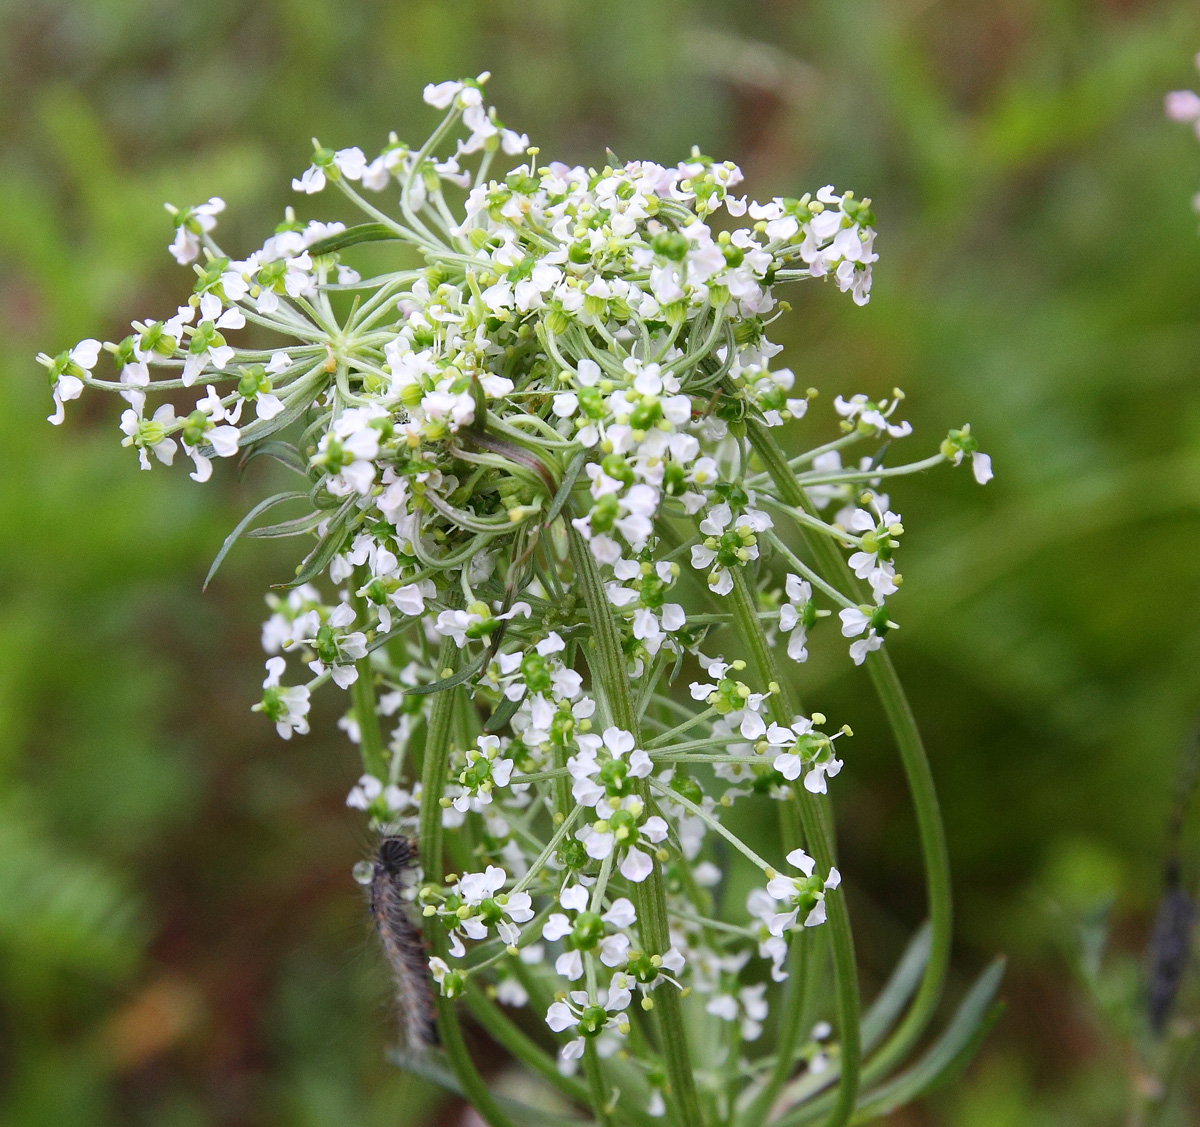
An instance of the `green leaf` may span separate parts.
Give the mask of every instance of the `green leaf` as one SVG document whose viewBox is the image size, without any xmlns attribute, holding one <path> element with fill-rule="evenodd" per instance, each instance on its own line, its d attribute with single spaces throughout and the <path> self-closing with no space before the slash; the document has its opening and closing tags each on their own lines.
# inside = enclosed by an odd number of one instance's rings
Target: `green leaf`
<svg viewBox="0 0 1200 1127">
<path fill-rule="evenodd" d="M 443 1054 L 431 1052 L 419 1053 L 399 1051 L 391 1055 L 392 1059 L 397 1066 L 461 1098 L 463 1093 L 457 1079 L 445 1064 Z M 566 1127 L 571 1123 L 583 1122 L 560 1114 L 553 1114 L 506 1097 L 496 1096 L 496 1102 L 514 1121 L 528 1127 Z"/>
<path fill-rule="evenodd" d="M 326 512 L 319 510 L 304 516 L 272 525 L 252 529 L 245 534 L 247 538 L 283 538 L 301 535 L 312 531 L 326 516 Z"/>
<path fill-rule="evenodd" d="M 250 461 L 260 456 L 266 456 L 272 458 L 303 476 L 307 477 L 307 464 L 294 445 L 278 440 L 263 440 L 247 448 L 238 463 L 239 479 Z"/>
<path fill-rule="evenodd" d="M 917 930 L 885 986 L 864 1016 L 861 1026 L 861 1034 L 864 1053 L 869 1052 L 886 1034 L 898 1018 L 915 991 L 928 961 L 931 943 L 931 925 L 927 922 Z"/>
<path fill-rule="evenodd" d="M 1005 960 L 999 957 L 985 970 L 961 1004 L 950 1024 L 924 1057 L 905 1072 L 863 1094 L 856 1110 L 854 1122 L 889 1112 L 942 1080 L 952 1069 L 963 1067 L 1000 1014 L 987 1009 L 1004 973 Z M 931 939 L 931 925 L 927 923 L 915 933 L 892 976 L 864 1018 L 861 1028 L 864 1045 L 874 1045 L 885 1035 L 912 994 L 927 962 Z M 832 1067 L 817 1076 L 804 1076 L 788 1087 L 790 1110 L 778 1123 L 793 1127 L 818 1121 L 828 1114 L 828 1094 L 810 1103 L 805 1102 L 837 1081 L 841 1071 L 835 1061 Z M 900 1085 L 917 1085 L 913 1090 L 894 1095 Z"/>
<path fill-rule="evenodd" d="M 502 438 L 483 430 L 465 429 L 459 433 L 469 443 L 481 449 L 498 455 L 532 472 L 546 489 L 548 496 L 556 496 L 559 488 L 551 472 L 543 461 L 532 450 L 506 438 Z"/>
<path fill-rule="evenodd" d="M 392 1061 L 403 1070 L 409 1072 L 446 1091 L 458 1096 L 462 1096 L 462 1090 L 455 1076 L 444 1062 L 443 1054 L 434 1052 L 412 1052 L 399 1050 L 389 1055 Z"/>
<path fill-rule="evenodd" d="M 483 667 L 487 656 L 486 651 L 449 677 L 427 684 L 405 687 L 403 691 L 405 695 L 431 695 L 455 687 L 476 676 Z M 401 635 L 410 628 L 415 620 L 406 620 L 400 625 L 385 633 L 376 635 L 367 645 L 368 653 L 375 651 Z"/>
<path fill-rule="evenodd" d="M 383 223 L 376 222 L 359 224 L 310 245 L 307 250 L 312 257 L 337 252 L 350 246 L 365 242 L 395 240 L 401 238 L 396 231 Z"/>
<path fill-rule="evenodd" d="M 999 956 L 985 969 L 959 1006 L 954 1016 L 942 1034 L 919 1061 L 904 1072 L 874 1089 L 857 1107 L 854 1121 L 858 1122 L 888 1114 L 897 1107 L 914 1099 L 967 1063 L 1003 1010 L 1000 1004 L 993 1005 L 993 1000 L 1003 978 L 1007 961 Z"/>
<path fill-rule="evenodd" d="M 581 449 L 568 464 L 558 489 L 554 496 L 544 521 L 547 526 L 553 523 L 568 501 L 576 481 L 586 461 L 586 450 Z"/>
<path fill-rule="evenodd" d="M 449 677 L 430 684 L 414 686 L 405 690 L 405 695 L 427 695 L 437 693 L 463 683 L 477 674 L 483 665 L 483 654 L 480 657 Z"/>
<path fill-rule="evenodd" d="M 307 558 L 294 579 L 284 583 L 271 585 L 279 589 L 292 589 L 310 581 L 322 573 L 334 556 L 344 546 L 347 536 L 347 527 L 348 518 L 358 497 L 352 494 L 332 518 L 326 533 L 314 550 Z"/>
<path fill-rule="evenodd" d="M 307 499 L 308 494 L 304 492 L 290 491 L 273 495 L 252 508 L 225 539 L 206 576 L 202 589 L 206 589 L 228 552 L 236 541 L 245 531 L 257 516 L 278 504 L 291 500 Z"/>
<path fill-rule="evenodd" d="M 485 733 L 493 734 L 506 726 L 520 706 L 522 698 L 512 699 L 504 697 L 484 725 Z"/>
</svg>

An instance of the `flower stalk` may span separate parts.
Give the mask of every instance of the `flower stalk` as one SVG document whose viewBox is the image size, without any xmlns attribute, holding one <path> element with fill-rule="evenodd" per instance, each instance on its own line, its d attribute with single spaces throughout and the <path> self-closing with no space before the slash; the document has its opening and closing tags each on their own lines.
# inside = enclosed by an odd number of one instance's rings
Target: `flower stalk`
<svg viewBox="0 0 1200 1127">
<path fill-rule="evenodd" d="M 593 555 L 574 527 L 570 534 L 571 553 L 591 627 L 591 646 L 585 652 L 592 666 L 594 680 L 608 706 L 614 725 L 631 733 L 636 743 L 641 743 L 639 717 L 634 711 L 617 630 Z M 695 1087 L 694 1072 L 678 994 L 673 988 L 659 989 L 653 999 L 675 1118 L 682 1127 L 701 1127 L 702 1121 Z M 660 864 L 655 858 L 649 876 L 638 885 L 637 907 L 642 945 L 649 956 L 663 956 L 671 948 L 666 897 Z M 652 803 L 648 782 L 639 780 L 638 796 L 644 803 Z"/>
<path fill-rule="evenodd" d="M 915 999 L 902 1024 L 869 1062 L 864 1073 L 868 1081 L 884 1075 L 909 1053 L 931 1021 L 941 997 L 948 968 L 953 921 L 949 858 L 936 790 L 919 729 L 889 654 L 882 648 L 866 655 L 868 672 L 893 734 L 909 786 L 921 844 L 932 936 L 929 957 Z M 784 501 L 799 509 L 812 510 L 811 500 L 794 475 L 782 450 L 767 430 L 751 421 L 748 425 L 749 439 Z M 862 597 L 861 589 L 842 556 L 827 539 L 808 536 L 806 544 L 823 573 L 836 577 L 842 588 Z"/>
</svg>

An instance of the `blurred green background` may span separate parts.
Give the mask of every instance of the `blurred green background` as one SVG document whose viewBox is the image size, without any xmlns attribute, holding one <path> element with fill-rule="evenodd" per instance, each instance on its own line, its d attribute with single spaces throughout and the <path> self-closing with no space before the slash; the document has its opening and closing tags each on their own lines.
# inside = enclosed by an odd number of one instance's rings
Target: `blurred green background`
<svg viewBox="0 0 1200 1127">
<path fill-rule="evenodd" d="M 1186 128 L 1162 119 L 1162 93 L 1193 84 L 1200 15 L 1195 3 L 1127 0 L 896 0 L 892 2 L 463 0 L 459 3 L 205 0 L 7 1 L 0 18 L 0 1121 L 9 1127 L 457 1123 L 458 1111 L 384 1061 L 394 1033 L 387 988 L 350 870 L 367 840 L 342 798 L 359 771 L 328 710 L 308 738 L 284 744 L 249 710 L 262 675 L 257 633 L 265 584 L 289 572 L 289 547 L 239 546 L 206 596 L 199 583 L 222 537 L 267 485 L 262 469 L 197 488 L 182 469 L 141 474 L 115 428 L 121 403 L 95 394 L 70 406 L 66 427 L 49 428 L 50 395 L 33 357 L 91 335 L 118 340 L 132 316 L 167 314 L 190 286 L 164 250 L 172 232 L 161 203 L 227 198 L 221 241 L 239 253 L 256 246 L 286 204 L 323 217 L 337 201 L 292 197 L 288 180 L 305 168 L 310 138 L 377 151 L 391 128 L 416 141 L 433 119 L 419 101 L 423 83 L 491 69 L 490 94 L 508 123 L 529 132 L 547 159 L 602 161 L 604 150 L 674 163 L 693 145 L 743 164 L 753 195 L 793 194 L 831 182 L 875 199 L 881 256 L 871 306 L 861 311 L 828 287 L 797 288 L 780 333 L 800 380 L 823 390 L 811 418 L 828 422 L 834 393 L 907 391 L 914 458 L 967 419 L 995 459 L 996 481 L 980 490 L 965 473 L 939 472 L 893 490 L 908 529 L 894 652 L 926 735 L 943 798 L 959 906 L 955 990 L 998 949 L 1011 955 L 1007 1015 L 968 1074 L 896 1121 L 975 1127 L 1121 1123 L 1139 1067 L 1120 1033 L 1160 886 L 1172 774 L 1200 706 L 1200 604 L 1196 592 L 1200 493 L 1200 240 L 1189 200 L 1200 178 L 1200 150 Z M 862 673 L 841 660 L 806 669 L 806 696 L 857 729 L 837 798 L 865 975 L 874 983 L 923 913 L 918 859 L 900 771 Z M 1077 928 L 1111 898 L 1115 956 L 1093 996 L 1077 972 Z"/>
</svg>

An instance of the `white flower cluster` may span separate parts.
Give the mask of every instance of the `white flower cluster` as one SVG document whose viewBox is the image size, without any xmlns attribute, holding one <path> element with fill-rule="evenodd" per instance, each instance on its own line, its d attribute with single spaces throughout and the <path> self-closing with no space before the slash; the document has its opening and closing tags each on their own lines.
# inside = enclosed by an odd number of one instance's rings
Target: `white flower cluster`
<svg viewBox="0 0 1200 1127">
<path fill-rule="evenodd" d="M 737 194 L 742 172 L 695 152 L 680 164 L 539 165 L 527 139 L 501 124 L 474 80 L 429 86 L 425 100 L 446 115 L 427 142 L 415 150 L 393 138 L 379 156 L 320 147 L 292 187 L 307 195 L 336 188 L 365 212 L 357 227 L 287 218 L 257 251 L 235 260 L 214 241 L 221 200 L 177 211 L 171 253 L 195 272 L 193 295 L 164 321 L 138 321 L 119 343 L 84 342 L 42 362 L 49 371 L 57 424 L 85 386 L 115 390 L 128 402 L 119 427 L 146 470 L 184 450 L 204 482 L 214 459 L 270 455 L 303 477 L 302 488 L 259 504 L 305 503 L 305 513 L 257 532 L 310 537 L 312 547 L 262 630 L 269 661 L 259 709 L 286 739 L 307 731 L 311 695 L 328 682 L 351 694 L 343 728 L 362 747 L 365 773 L 346 800 L 393 833 L 432 808 L 449 829 L 448 857 L 461 874 L 423 883 L 415 900 L 437 942 L 430 972 L 450 998 L 476 979 L 509 1004 L 541 1004 L 567 1070 L 592 1045 L 602 1058 L 624 1045 L 650 1108 L 664 1108 L 662 1068 L 645 1038 L 627 1036 L 658 990 L 695 996 L 692 1016 L 744 1060 L 724 1067 L 733 1084 L 754 1087 L 763 1072 L 746 1047 L 760 1036 L 793 933 L 822 923 L 841 876 L 794 848 L 783 876 L 727 825 L 736 806 L 824 795 L 843 764 L 822 714 L 778 716 L 777 686 L 750 675 L 729 599 L 747 590 L 763 645 L 805 663 L 822 618 L 836 611 L 853 660 L 861 664 L 891 628 L 902 521 L 879 488 L 885 478 L 968 456 L 981 483 L 992 471 L 967 427 L 950 433 L 937 456 L 910 466 L 841 461 L 849 447 L 910 433 L 895 415 L 901 397 L 836 399 L 839 433 L 786 465 L 812 506 L 802 511 L 782 493 L 748 441 L 748 427 L 777 428 L 804 416 L 815 391 L 800 391 L 766 335 L 780 283 L 825 277 L 860 305 L 869 300 L 875 236 L 870 202 L 832 189 L 759 204 Z M 637 703 L 637 732 L 621 722 L 599 670 L 597 612 L 612 615 L 621 678 Z M 443 777 L 414 776 L 410 742 L 428 765 L 436 701 L 462 684 Z M 844 589 L 795 546 L 797 529 L 843 548 L 868 597 Z M 363 242 L 401 243 L 394 269 L 366 279 L 341 260 Z M 719 899 L 725 870 L 744 861 L 759 872 L 746 911 Z M 670 942 L 653 950 L 642 901 L 658 895 Z M 168 401 L 147 414 L 151 395 L 206 391 L 183 415 Z M 101 352 L 111 355 L 115 378 L 94 375 Z"/>
</svg>

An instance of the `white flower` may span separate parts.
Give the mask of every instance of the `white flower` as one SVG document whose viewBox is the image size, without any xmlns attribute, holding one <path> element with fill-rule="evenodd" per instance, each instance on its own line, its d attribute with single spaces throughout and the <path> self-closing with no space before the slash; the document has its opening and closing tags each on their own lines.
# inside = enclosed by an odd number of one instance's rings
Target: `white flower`
<svg viewBox="0 0 1200 1127">
<path fill-rule="evenodd" d="M 361 149 L 356 146 L 336 151 L 333 157 L 333 163 L 346 179 L 361 180 L 366 167 L 366 158 Z"/>
<path fill-rule="evenodd" d="M 1164 98 L 1164 107 L 1166 116 L 1173 121 L 1195 124 L 1197 127 L 1198 135 L 1200 135 L 1200 95 L 1190 90 L 1179 90 L 1168 93 Z"/>
<path fill-rule="evenodd" d="M 849 730 L 845 729 L 831 737 L 813 730 L 814 721 L 803 717 L 797 717 L 789 727 L 772 723 L 766 734 L 767 742 L 774 754 L 773 768 L 789 781 L 794 781 L 808 768 L 804 778 L 804 787 L 812 793 L 827 793 L 827 778 L 836 776 L 844 765 L 833 754 L 833 741 Z M 816 714 L 815 720 L 824 724 L 824 716 Z"/>
<path fill-rule="evenodd" d="M 582 1033 L 563 1046 L 559 1055 L 563 1061 L 576 1060 L 583 1055 L 586 1039 L 598 1037 L 604 1030 L 614 1030 L 623 1036 L 630 1027 L 625 1011 L 633 998 L 623 974 L 616 974 L 608 988 L 600 990 L 594 1003 L 586 990 L 571 991 L 565 1000 L 553 1002 L 547 1010 L 546 1023 L 556 1034 L 578 1028 Z"/>
<path fill-rule="evenodd" d="M 309 707 L 309 689 L 305 686 L 280 687 L 280 680 L 286 667 L 285 658 L 275 656 L 266 661 L 267 676 L 263 683 L 264 694 L 261 702 L 253 706 L 253 711 L 261 711 L 275 723 L 278 734 L 285 739 L 290 739 L 293 733 L 307 734 L 309 729 L 307 718 Z"/>
<path fill-rule="evenodd" d="M 849 558 L 849 564 L 856 575 L 870 583 L 877 603 L 898 590 L 898 582 L 891 554 L 903 529 L 900 516 L 889 510 L 878 516 L 860 507 L 852 513 L 846 525 L 852 530 L 862 534 L 862 547 Z"/>
<path fill-rule="evenodd" d="M 217 223 L 216 217 L 225 207 L 224 201 L 218 197 L 213 197 L 207 202 L 179 212 L 167 203 L 166 208 L 175 215 L 176 225 L 175 237 L 168 248 L 179 265 L 187 265 L 196 259 L 200 252 L 202 236 L 212 231 Z"/>
<path fill-rule="evenodd" d="M 990 456 L 980 451 L 976 451 L 971 454 L 973 474 L 977 483 L 981 485 L 985 484 L 991 480 L 993 476 L 991 460 Z"/>
<path fill-rule="evenodd" d="M 839 611 L 843 636 L 849 638 L 857 638 L 865 632 L 865 636 L 850 645 L 850 655 L 856 665 L 862 665 L 868 653 L 880 648 L 883 640 L 876 629 L 875 620 L 881 608 L 850 607 Z"/>
<path fill-rule="evenodd" d="M 161 463 L 171 465 L 178 448 L 177 443 L 167 435 L 179 425 L 172 406 L 167 402 L 158 407 L 151 420 L 143 420 L 139 411 L 130 408 L 121 414 L 120 428 L 126 436 L 121 445 L 136 445 L 141 469 L 147 471 L 152 467 L 147 451 L 151 451 Z"/>
<path fill-rule="evenodd" d="M 446 81 L 439 83 L 426 85 L 423 92 L 423 100 L 430 105 L 440 109 L 447 109 L 464 87 L 463 82 L 453 81 Z"/>
<path fill-rule="evenodd" d="M 300 177 L 292 179 L 292 186 L 293 190 L 307 194 L 314 194 L 322 191 L 326 183 L 326 175 L 323 168 L 316 166 L 310 166 Z"/>
<path fill-rule="evenodd" d="M 565 887 L 559 894 L 559 903 L 566 911 L 552 913 L 543 927 L 542 937 L 550 942 L 570 937 L 568 947 L 555 962 L 556 972 L 571 981 L 577 981 L 584 973 L 583 952 L 596 952 L 601 962 L 607 967 L 618 967 L 625 964 L 631 941 L 625 933 L 637 921 L 633 904 L 624 896 L 615 900 L 609 910 L 598 916 L 588 911 L 589 894 L 581 884 Z"/>
<path fill-rule="evenodd" d="M 948 458 L 955 467 L 961 464 L 964 454 L 969 453 L 971 457 L 973 474 L 977 483 L 981 485 L 987 484 L 993 477 L 992 465 L 990 456 L 980 451 L 969 424 L 958 430 L 952 430 L 941 448 L 942 455 Z"/>
<path fill-rule="evenodd" d="M 47 419 L 54 425 L 61 425 L 65 418 L 64 402 L 80 397 L 84 387 L 83 377 L 89 374 L 97 362 L 101 346 L 98 340 L 89 338 L 80 342 L 66 353 L 55 359 L 40 353 L 36 359 L 51 371 L 53 394 L 55 410 Z"/>
<path fill-rule="evenodd" d="M 223 371 L 235 355 L 235 350 L 226 344 L 219 330 L 224 329 L 238 329 L 245 326 L 245 317 L 236 306 L 220 312 L 220 301 L 208 293 L 201 300 L 201 314 L 204 319 L 194 332 L 180 378 L 184 386 L 191 386 L 209 364 L 218 371 Z"/>
<path fill-rule="evenodd" d="M 770 973 L 773 981 L 782 982 L 788 978 L 788 972 L 783 968 L 788 954 L 788 942 L 780 935 L 774 935 L 770 932 L 769 924 L 779 913 L 779 903 L 764 887 L 751 890 L 747 898 L 747 913 L 753 918 L 759 920 L 758 951 L 760 957 L 770 959 L 772 964 Z"/>
<path fill-rule="evenodd" d="M 748 590 L 770 646 L 805 661 L 818 588 L 839 608 L 846 599 L 798 561 L 781 598 L 773 591 L 775 487 L 746 419 L 775 427 L 806 414 L 811 398 L 767 335 L 780 307 L 776 281 L 826 276 L 860 303 L 868 298 L 875 255 L 869 203 L 826 187 L 800 200 L 756 202 L 731 196 L 741 170 L 695 153 L 675 166 L 610 160 L 599 170 L 546 161 L 484 101 L 480 79 L 430 84 L 424 100 L 443 113 L 433 144 L 409 147 L 393 136 L 372 160 L 360 148 L 317 149 L 292 185 L 313 203 L 332 180 L 353 205 L 357 187 L 384 192 L 366 212 L 368 227 L 296 218 L 294 210 L 245 258 L 228 261 L 211 237 L 220 200 L 177 213 L 172 254 L 195 265 L 194 292 L 168 322 L 135 322 L 124 340 L 45 357 L 57 423 L 85 387 L 123 395 L 122 437 L 146 467 L 185 451 L 203 481 L 223 459 L 267 454 L 307 480 L 256 509 L 254 534 L 302 537 L 305 585 L 271 595 L 261 641 L 269 656 L 258 710 L 287 738 L 309 729 L 310 689 L 354 688 L 336 723 L 370 763 L 344 800 L 389 834 L 440 819 L 459 875 L 417 881 L 412 908 L 448 937 L 428 971 L 446 998 L 461 995 L 469 981 L 509 1006 L 530 1003 L 521 968 L 537 966 L 555 1000 L 545 1014 L 568 1072 L 590 1043 L 600 1058 L 620 1048 L 633 995 L 649 1008 L 662 985 L 696 992 L 717 1061 L 745 1073 L 736 1045 L 761 1036 L 769 981 L 786 979 L 791 932 L 820 923 L 838 878 L 797 850 L 717 936 L 703 918 L 729 906 L 724 842 L 792 789 L 823 794 L 842 765 L 821 714 L 772 723 L 781 688 L 746 672 L 753 640 L 730 628 L 728 595 Z M 900 580 L 892 564 L 899 519 L 890 510 L 878 457 L 840 462 L 844 442 L 823 437 L 817 449 L 788 455 L 813 503 L 828 509 L 879 605 L 846 608 L 840 623 L 857 662 L 892 628 L 883 605 Z M 839 399 L 833 425 L 866 450 L 909 432 L 892 397 Z M 666 949 L 645 950 L 633 901 L 661 869 L 669 885 Z M 635 1037 L 630 1049 L 650 1114 L 665 1113 L 661 1074 Z M 351 245 L 375 232 L 407 244 L 398 265 L 375 274 L 371 248 Z M 966 428 L 947 433 L 942 458 L 970 457 L 979 481 L 991 471 Z M 640 721 L 624 725 L 614 677 L 627 679 Z M 176 395 L 180 385 L 208 387 L 192 408 Z M 242 348 L 225 339 L 250 320 L 255 332 Z M 105 350 L 119 376 L 90 375 Z M 729 647 L 728 659 L 703 653 L 712 638 Z M 725 824 L 733 802 L 759 805 Z M 309 684 L 285 686 L 288 662 Z M 705 672 L 682 694 L 694 659 Z M 296 509 L 263 515 L 281 499 Z"/>
<path fill-rule="evenodd" d="M 904 437 L 912 433 L 911 423 L 905 422 L 897 424 L 890 421 L 903 397 L 897 390 L 891 399 L 885 399 L 876 403 L 868 399 L 866 395 L 860 393 L 853 395 L 848 401 L 840 395 L 835 397 L 834 404 L 836 411 L 846 419 L 859 424 L 860 429 L 865 429 L 870 433 L 885 433 L 894 438 Z"/>
<path fill-rule="evenodd" d="M 398 588 L 389 595 L 389 599 L 402 614 L 413 617 L 424 614 L 426 601 L 436 595 L 436 587 L 431 580 L 426 579 L 419 582 L 405 584 Z"/>
<path fill-rule="evenodd" d="M 502 940 L 509 946 L 515 946 L 521 934 L 515 924 L 528 922 L 534 915 L 531 896 L 524 892 L 514 893 L 506 897 L 498 895 L 508 878 L 505 869 L 489 864 L 484 872 L 464 874 L 453 887 L 468 915 L 459 912 L 453 917 L 460 922 L 455 930 L 452 952 L 457 958 L 465 953 L 456 935 L 459 928 L 473 940 L 485 939 L 490 928 L 494 927 Z"/>
<path fill-rule="evenodd" d="M 412 805 L 412 798 L 409 793 L 394 785 L 385 785 L 373 775 L 363 774 L 348 795 L 345 803 L 347 807 L 367 811 L 382 796 L 384 806 L 392 813 L 403 811 Z"/>
<path fill-rule="evenodd" d="M 493 802 L 493 788 L 504 788 L 508 786 L 514 767 L 513 759 L 503 756 L 508 744 L 495 735 L 488 734 L 477 737 L 476 746 L 465 753 L 466 767 L 459 775 L 457 781 L 462 790 L 453 800 L 453 806 L 462 813 L 471 810 L 477 811 Z"/>
<path fill-rule="evenodd" d="M 768 881 L 766 890 L 769 895 L 791 909 L 777 913 L 768 921 L 768 928 L 772 936 L 779 937 L 795 925 L 802 909 L 805 914 L 802 927 L 814 927 L 826 922 L 825 893 L 839 887 L 841 878 L 837 868 L 831 868 L 824 880 L 814 877 L 815 861 L 801 849 L 795 849 L 787 855 L 788 863 L 803 872 L 803 879 L 778 874 Z"/>
<path fill-rule="evenodd" d="M 599 805 L 608 793 L 606 787 L 598 784 L 597 780 L 605 763 L 614 760 L 622 761 L 618 774 L 608 783 L 624 793 L 624 787 L 615 780 L 623 778 L 639 779 L 649 777 L 654 767 L 646 751 L 634 748 L 634 737 L 628 732 L 612 725 L 599 736 L 589 734 L 578 737 L 579 753 L 568 760 L 568 770 L 573 779 L 572 794 L 576 802 L 601 809 Z"/>
<path fill-rule="evenodd" d="M 781 632 L 789 634 L 787 653 L 792 660 L 802 663 L 808 659 L 806 618 L 812 613 L 812 589 L 810 584 L 793 574 L 788 574 L 785 584 L 785 592 L 788 600 L 780 609 L 779 627 Z"/>
<path fill-rule="evenodd" d="M 469 637 L 477 636 L 468 632 L 479 626 L 486 620 L 480 610 L 457 610 L 440 611 L 434 627 L 437 633 L 445 637 L 451 637 L 460 648 L 466 645 Z M 531 611 L 528 603 L 517 602 L 506 612 L 492 615 L 489 611 L 488 621 L 493 622 L 509 621 L 519 615 L 529 618 Z"/>
</svg>

